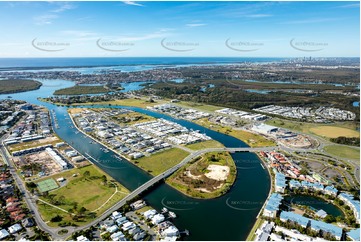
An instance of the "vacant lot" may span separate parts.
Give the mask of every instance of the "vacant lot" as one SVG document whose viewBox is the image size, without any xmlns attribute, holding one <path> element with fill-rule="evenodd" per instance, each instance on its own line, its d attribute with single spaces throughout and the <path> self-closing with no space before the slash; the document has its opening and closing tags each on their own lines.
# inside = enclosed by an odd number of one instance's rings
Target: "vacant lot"
<svg viewBox="0 0 361 242">
<path fill-rule="evenodd" d="M 206 140 L 208 141 L 204 141 L 192 144 L 186 145 L 187 148 L 194 150 L 199 150 L 209 148 L 223 148 L 224 146 L 220 143 L 218 141 L 212 140 Z"/>
<path fill-rule="evenodd" d="M 310 128 L 310 131 L 315 134 L 321 136 L 329 138 L 336 138 L 341 136 L 350 137 L 358 137 L 361 135 L 356 130 L 352 130 L 350 129 L 333 126 L 317 126 L 319 127 Z"/>
<path fill-rule="evenodd" d="M 168 150 L 162 151 L 160 152 L 147 157 L 142 157 L 142 158 L 135 160 L 131 161 L 144 170 L 155 176 L 161 173 L 174 166 L 180 162 L 186 157 L 190 154 L 189 153 L 181 149 L 175 148 L 173 148 Z"/>
<path fill-rule="evenodd" d="M 313 134 L 320 135 L 316 133 L 317 131 L 321 130 L 322 132 L 322 127 L 342 128 L 344 132 L 356 132 L 357 134 L 358 135 L 353 137 L 359 137 L 359 133 L 356 131 L 356 127 L 359 125 L 355 122 L 338 122 L 331 125 L 324 124 L 310 123 L 300 122 L 283 119 L 275 118 L 270 119 L 272 120 L 268 120 L 264 123 L 271 125 L 300 132 L 309 134 Z M 334 129 L 338 132 L 336 137 L 340 136 L 344 136 L 342 133 L 340 134 L 339 130 Z M 331 132 L 330 134 L 327 135 L 331 135 Z M 315 132 L 312 130 L 315 130 Z"/>
<path fill-rule="evenodd" d="M 277 145 L 271 140 L 267 139 L 264 137 L 260 135 L 245 131 L 241 130 L 237 130 L 230 127 L 224 126 L 210 122 L 207 118 L 203 118 L 196 121 L 196 123 L 203 126 L 216 131 L 222 133 L 229 135 L 241 140 L 246 143 L 251 147 L 257 147 L 272 146 Z"/>
<path fill-rule="evenodd" d="M 16 144 L 8 145 L 7 147 L 9 151 L 9 152 L 13 152 L 17 151 L 31 148 L 45 145 L 49 144 L 54 145 L 57 143 L 62 142 L 55 134 L 53 137 L 48 137 L 41 139 L 27 142 L 23 142 Z"/>
<path fill-rule="evenodd" d="M 0 90 L 0 94 L 8 94 L 22 92 L 39 89 L 42 84 L 42 83 L 37 81 L 31 80 L 22 80 L 12 79 L 8 79 L 6 80 L 0 80 L 0 86 L 1 86 Z"/>
<path fill-rule="evenodd" d="M 324 150 L 330 154 L 333 155 L 344 158 L 349 159 L 360 159 L 360 150 L 358 149 L 345 146 L 337 145 L 332 145 L 324 147 Z"/>
<path fill-rule="evenodd" d="M 222 109 L 224 107 L 222 107 L 211 105 L 199 103 L 189 102 L 183 101 L 179 101 L 181 102 L 175 103 L 175 105 L 180 106 L 187 108 L 197 109 L 198 110 L 208 112 L 212 112 L 216 110 Z"/>
<path fill-rule="evenodd" d="M 72 222 L 78 224 L 84 224 L 92 220 L 95 216 L 100 214 L 113 205 L 128 194 L 128 190 L 118 183 L 113 181 L 112 178 L 93 165 L 80 168 L 77 168 L 51 176 L 55 180 L 60 177 L 64 177 L 66 180 L 66 184 L 60 188 L 52 191 L 45 195 L 39 198 L 69 212 L 68 213 L 56 208 L 51 207 L 39 201 L 39 209 L 42 216 L 45 221 L 50 220 L 58 214 L 63 217 L 61 221 L 49 223 L 51 226 L 55 226 L 59 225 L 59 222 Z M 87 210 L 81 211 L 82 206 Z M 77 215 L 74 220 L 74 214 Z"/>
</svg>

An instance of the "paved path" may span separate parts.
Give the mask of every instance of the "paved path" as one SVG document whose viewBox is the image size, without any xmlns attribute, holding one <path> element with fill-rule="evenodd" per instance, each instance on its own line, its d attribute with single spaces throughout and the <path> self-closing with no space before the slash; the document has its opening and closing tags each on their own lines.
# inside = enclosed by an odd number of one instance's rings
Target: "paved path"
<svg viewBox="0 0 361 242">
<path fill-rule="evenodd" d="M 24 195 L 25 200 L 33 214 L 36 221 L 39 227 L 43 230 L 48 233 L 52 236 L 53 240 L 64 240 L 68 237 L 74 232 L 86 229 L 94 225 L 107 218 L 113 212 L 117 210 L 123 206 L 128 202 L 148 189 L 172 174 L 180 168 L 195 158 L 203 154 L 210 152 L 220 152 L 224 151 L 233 152 L 249 152 L 270 151 L 276 149 L 277 147 L 252 148 L 248 147 L 236 148 L 211 148 L 195 151 L 194 151 L 179 163 L 173 167 L 162 173 L 154 177 L 133 191 L 117 203 L 110 208 L 105 211 L 101 216 L 94 220 L 90 223 L 86 225 L 78 227 L 72 227 L 54 228 L 47 225 L 42 219 L 38 211 L 36 203 L 35 204 L 36 199 L 32 199 L 31 195 L 28 192 L 25 188 L 24 184 L 9 160 L 7 152 L 1 143 L 1 152 L 2 152 L 6 162 L 9 164 L 9 168 L 20 190 Z M 58 232 L 63 229 L 68 230 L 68 233 L 60 235 L 59 236 Z"/>
</svg>

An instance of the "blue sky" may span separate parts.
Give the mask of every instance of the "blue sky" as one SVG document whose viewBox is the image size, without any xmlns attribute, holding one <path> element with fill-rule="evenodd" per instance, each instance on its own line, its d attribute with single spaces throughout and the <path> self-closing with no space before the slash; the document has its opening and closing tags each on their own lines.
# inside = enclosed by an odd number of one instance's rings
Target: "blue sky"
<svg viewBox="0 0 361 242">
<path fill-rule="evenodd" d="M 0 2 L 0 57 L 108 57 L 115 56 L 123 57 L 162 56 L 201 56 L 246 57 L 286 57 L 317 56 L 324 57 L 359 56 L 360 49 L 360 6 L 358 2 L 129 2 Z"/>
</svg>

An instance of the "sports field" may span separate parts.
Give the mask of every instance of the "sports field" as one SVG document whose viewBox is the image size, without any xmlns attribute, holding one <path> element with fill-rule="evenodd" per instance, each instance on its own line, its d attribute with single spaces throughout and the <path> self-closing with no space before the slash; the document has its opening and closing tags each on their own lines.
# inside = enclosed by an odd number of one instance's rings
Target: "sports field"
<svg viewBox="0 0 361 242">
<path fill-rule="evenodd" d="M 310 128 L 310 131 L 315 134 L 321 136 L 329 138 L 336 138 L 341 136 L 350 137 L 358 137 L 361 135 L 356 130 L 352 130 L 350 129 L 332 126 L 320 126 L 316 127 Z"/>
<path fill-rule="evenodd" d="M 57 183 L 56 183 L 54 179 L 50 178 L 50 179 L 45 180 L 37 183 L 38 188 L 40 192 L 45 192 L 53 190 L 59 187 Z"/>
</svg>

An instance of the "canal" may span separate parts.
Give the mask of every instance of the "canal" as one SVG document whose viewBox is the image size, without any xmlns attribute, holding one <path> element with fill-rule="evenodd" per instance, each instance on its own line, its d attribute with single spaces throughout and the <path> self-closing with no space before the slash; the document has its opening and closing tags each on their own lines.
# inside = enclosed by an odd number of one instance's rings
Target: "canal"
<svg viewBox="0 0 361 242">
<path fill-rule="evenodd" d="M 237 177 L 233 187 L 227 194 L 219 198 L 208 200 L 193 199 L 186 196 L 164 183 L 160 184 L 144 195 L 144 199 L 152 206 L 160 211 L 162 207 L 167 207 L 179 216 L 172 222 L 181 230 L 188 229 L 191 234 L 184 239 L 189 240 L 245 240 L 255 221 L 258 213 L 268 195 L 270 188 L 270 179 L 267 171 L 261 166 L 261 162 L 255 154 L 246 152 L 231 154 L 237 165 Z M 73 82 L 58 80 L 45 80 L 42 87 L 38 90 L 15 94 L 11 94 L 12 98 L 47 107 L 49 110 L 54 109 L 60 128 L 55 130 L 59 137 L 69 143 L 82 154 L 88 153 L 97 160 L 95 164 L 130 190 L 133 190 L 152 177 L 151 176 L 127 161 L 114 159 L 114 152 L 104 153 L 101 149 L 101 144 L 90 144 L 91 139 L 78 132 L 67 115 L 67 107 L 60 107 L 39 101 L 36 97 L 49 97 L 57 89 L 73 86 Z M 190 129 L 199 130 L 228 147 L 248 147 L 245 143 L 233 137 L 213 131 L 188 121 L 175 119 L 166 115 L 135 107 L 112 106 L 112 108 L 126 108 L 158 118 L 162 118 L 176 122 Z M 0 95 L 0 100 L 5 98 L 9 95 Z"/>
</svg>

